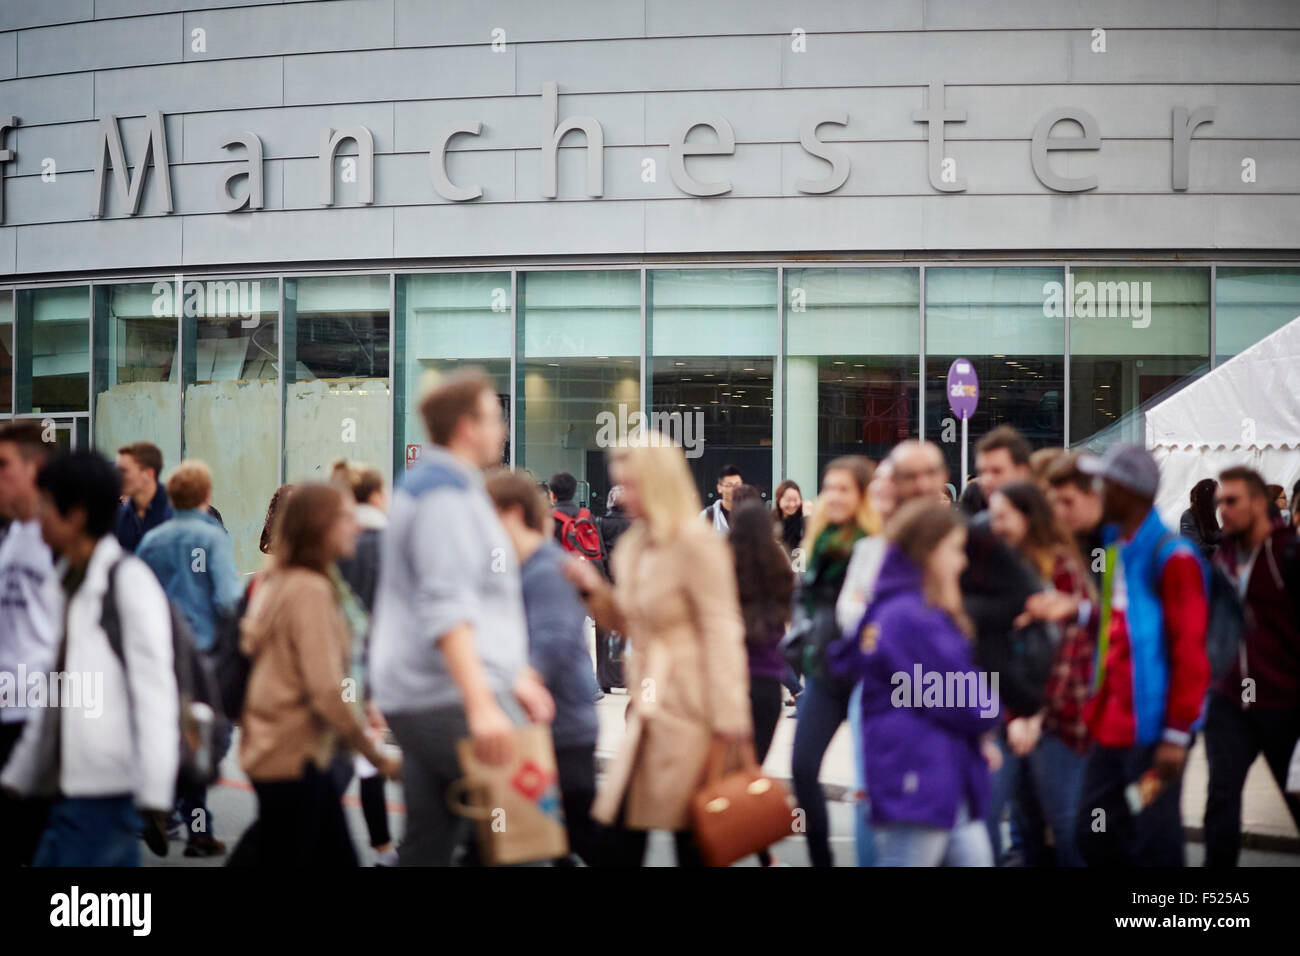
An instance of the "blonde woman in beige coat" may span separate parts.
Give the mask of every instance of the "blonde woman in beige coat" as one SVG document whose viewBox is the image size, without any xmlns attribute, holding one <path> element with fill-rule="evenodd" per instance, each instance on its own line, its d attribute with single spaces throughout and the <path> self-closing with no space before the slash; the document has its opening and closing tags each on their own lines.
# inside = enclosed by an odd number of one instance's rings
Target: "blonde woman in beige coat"
<svg viewBox="0 0 1300 956">
<path fill-rule="evenodd" d="M 597 796 L 591 815 L 605 826 L 601 865 L 640 866 L 649 829 L 674 831 L 679 865 L 701 865 L 690 831 L 690 799 L 703 781 L 710 746 L 716 737 L 737 745 L 752 740 L 747 661 L 732 560 L 725 541 L 698 517 L 701 505 L 681 450 L 664 444 L 622 450 L 616 454 L 624 488 L 623 508 L 634 521 L 613 552 L 613 587 L 588 563 L 575 559 L 567 569 L 600 626 L 626 634 L 629 640 L 627 728 L 621 748 Z"/>
</svg>

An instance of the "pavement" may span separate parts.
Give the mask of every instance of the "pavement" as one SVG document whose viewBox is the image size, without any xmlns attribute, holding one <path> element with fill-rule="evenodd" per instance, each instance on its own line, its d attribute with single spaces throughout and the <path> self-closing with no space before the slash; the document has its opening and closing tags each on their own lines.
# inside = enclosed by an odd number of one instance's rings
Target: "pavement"
<svg viewBox="0 0 1300 956">
<path fill-rule="evenodd" d="M 1242 866 L 1300 866 L 1300 839 L 1263 760 L 1253 765 L 1244 794 Z M 831 848 L 837 866 L 855 866 L 853 806 L 853 766 L 849 735 L 846 726 L 833 738 L 823 764 L 821 778 L 828 797 L 831 828 Z M 210 821 L 215 835 L 232 847 L 257 814 L 255 794 L 238 766 L 237 741 L 223 762 L 221 781 L 209 791 Z M 1188 835 L 1188 864 L 1196 867 L 1202 862 L 1201 827 L 1207 772 L 1203 748 L 1198 744 L 1191 754 L 1184 783 L 1183 800 L 1184 820 Z M 598 765 L 612 758 L 621 739 L 628 697 L 625 692 L 614 691 L 597 704 L 600 727 L 597 751 Z M 779 724 L 764 768 L 770 775 L 789 782 L 794 725 L 793 710 L 788 709 Z M 343 801 L 355 847 L 364 866 L 374 863 L 354 779 Z M 225 858 L 195 859 L 182 856 L 183 842 L 172 841 L 168 857 L 158 858 L 142 846 L 141 862 L 149 866 L 221 866 Z M 809 865 L 804 839 L 795 836 L 772 848 L 777 862 L 792 866 Z M 674 861 L 673 843 L 669 834 L 653 833 L 648 844 L 647 865 L 672 866 Z M 386 785 L 392 836 L 400 839 L 405 813 L 400 783 Z M 737 865 L 757 865 L 752 858 Z"/>
<path fill-rule="evenodd" d="M 1243 793 L 1243 846 L 1264 850 L 1300 854 L 1300 837 L 1265 761 L 1260 757 L 1251 767 Z M 1208 769 L 1203 742 L 1199 739 L 1190 753 L 1183 784 L 1182 803 L 1184 825 L 1189 840 L 1200 842 L 1207 789 Z M 851 800 L 855 787 L 850 735 L 847 725 L 843 725 L 830 744 L 822 764 L 821 781 L 830 800 Z M 624 692 L 614 692 L 597 704 L 600 721 L 598 757 L 613 755 L 619 742 L 628 698 Z M 769 775 L 789 782 L 795 721 L 792 708 L 787 708 L 777 728 L 764 768 Z"/>
</svg>

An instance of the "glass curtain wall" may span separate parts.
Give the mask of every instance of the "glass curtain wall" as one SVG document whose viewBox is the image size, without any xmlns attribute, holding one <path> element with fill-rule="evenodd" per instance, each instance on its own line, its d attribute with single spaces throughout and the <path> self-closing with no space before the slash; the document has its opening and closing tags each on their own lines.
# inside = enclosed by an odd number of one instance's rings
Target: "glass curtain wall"
<svg viewBox="0 0 1300 956">
<path fill-rule="evenodd" d="M 15 310 L 15 354 L 21 357 L 15 368 L 16 414 L 51 414 L 89 411 L 90 331 L 89 286 L 64 288 L 17 290 Z"/>
<path fill-rule="evenodd" d="M 401 367 L 397 369 L 393 466 L 397 474 L 414 464 L 428 437 L 418 409 L 422 396 L 438 377 L 460 367 L 475 366 L 484 370 L 493 381 L 506 418 L 510 422 L 510 386 L 512 343 L 512 285 L 509 271 L 398 276 L 396 282 L 396 335 Z M 508 443 L 502 459 L 509 462 L 510 449 Z"/>
<path fill-rule="evenodd" d="M 12 291 L 2 291 L 0 295 L 0 417 L 13 412 L 14 364 L 14 321 L 14 304 Z"/>
<path fill-rule="evenodd" d="M 332 464 L 339 460 L 376 466 L 391 479 L 389 448 L 390 399 L 389 392 L 389 320 L 391 291 L 389 275 L 288 278 L 284 279 L 284 475 L 287 482 L 328 479 Z"/>
<path fill-rule="evenodd" d="M 960 489 L 961 426 L 949 407 L 946 384 L 949 367 L 958 356 L 971 360 L 979 379 L 979 404 L 968 425 L 969 469 L 975 471 L 974 443 L 997 425 L 1008 424 L 1019 430 L 1035 448 L 1064 443 L 1064 373 L 1065 329 L 1063 312 L 1058 312 L 1053 295 L 1063 293 L 1064 268 L 939 268 L 926 269 L 926 436 L 944 451 L 952 483 Z"/>
<path fill-rule="evenodd" d="M 527 468 L 542 481 L 561 471 L 578 478 L 577 503 L 603 515 L 609 485 L 606 466 L 607 449 L 626 438 L 629 419 L 635 425 L 640 407 L 641 281 L 639 270 L 555 271 L 520 274 L 517 296 L 517 369 L 516 466 Z"/>
<path fill-rule="evenodd" d="M 786 474 L 813 494 L 821 469 L 835 455 L 860 452 L 876 459 L 897 441 L 917 434 L 919 301 L 925 304 L 925 434 L 943 447 L 956 478 L 959 432 L 943 394 L 947 367 L 959 355 L 974 362 L 982 383 L 981 404 L 969 430 L 972 440 L 1003 421 L 1018 427 L 1036 447 L 1068 442 L 1100 450 L 1114 440 L 1144 440 L 1142 409 L 1207 371 L 1210 356 L 1223 363 L 1300 315 L 1300 266 L 1233 265 L 1218 266 L 1213 290 L 1210 266 L 1048 266 L 812 267 L 770 268 L 616 268 L 423 274 L 296 277 L 256 279 L 183 279 L 0 290 L 0 415 L 50 418 L 60 447 L 96 445 L 111 456 L 121 444 L 145 438 L 161 447 L 168 469 L 184 455 L 205 460 L 213 470 L 215 502 L 232 530 L 243 571 L 261 563 L 255 548 L 266 503 L 277 481 L 324 477 L 337 459 L 372 462 L 391 475 L 417 456 L 425 439 L 417 402 L 430 376 L 472 363 L 490 374 L 516 435 L 506 458 L 544 478 L 561 469 L 577 475 L 584 502 L 601 512 L 606 483 L 602 423 L 613 441 L 643 407 L 684 440 L 702 499 L 712 500 L 718 467 L 731 463 L 766 493 Z M 782 434 L 774 433 L 774 400 L 783 402 Z M 778 338 L 779 309 L 784 308 L 784 342 Z M 285 342 L 278 341 L 282 298 Z"/>
<path fill-rule="evenodd" d="M 90 287 L 83 285 L 70 287 L 16 290 L 14 302 L 14 414 L 50 416 L 56 424 L 60 447 L 71 447 L 74 435 L 77 447 L 89 447 L 90 375 Z"/>
<path fill-rule="evenodd" d="M 108 457 L 114 457 L 118 448 L 141 440 L 155 444 L 162 453 L 164 468 L 161 481 L 180 460 L 180 383 L 178 320 L 184 309 L 183 297 L 173 281 L 94 286 L 93 384 L 94 388 L 94 446 Z"/>
<path fill-rule="evenodd" d="M 784 475 L 796 481 L 807 498 L 815 495 L 824 466 L 836 456 L 855 454 L 878 460 L 895 444 L 917 434 L 919 319 L 919 269 L 803 268 L 785 270 Z"/>
<path fill-rule="evenodd" d="M 1216 363 L 1221 364 L 1300 316 L 1300 268 L 1285 269 L 1218 267 L 1216 271 Z"/>
<path fill-rule="evenodd" d="M 1098 452 L 1115 442 L 1145 443 L 1145 407 L 1165 398 L 1208 370 L 1210 339 L 1208 268 L 1089 267 L 1071 270 L 1070 311 L 1071 393 L 1070 442 Z"/>
<path fill-rule="evenodd" d="M 206 462 L 213 476 L 213 500 L 232 539 L 237 567 L 242 574 L 261 568 L 264 559 L 258 547 L 269 499 L 277 487 L 279 454 L 278 415 L 279 396 L 278 279 L 213 280 L 184 282 L 182 316 L 182 455 Z"/>
<path fill-rule="evenodd" d="M 716 476 L 723 464 L 737 465 L 745 482 L 756 486 L 769 499 L 777 477 L 773 457 L 774 385 L 778 303 L 777 272 L 771 269 L 651 269 L 647 273 L 647 361 L 650 383 L 648 410 L 652 417 L 680 414 L 676 419 L 660 419 L 660 430 L 678 429 L 704 505 L 716 499 Z"/>
</svg>

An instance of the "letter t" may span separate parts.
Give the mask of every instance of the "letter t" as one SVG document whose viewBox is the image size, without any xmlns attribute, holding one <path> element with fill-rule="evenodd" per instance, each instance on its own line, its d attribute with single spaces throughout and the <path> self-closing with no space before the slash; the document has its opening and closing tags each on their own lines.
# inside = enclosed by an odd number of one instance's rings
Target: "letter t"
<svg viewBox="0 0 1300 956">
<path fill-rule="evenodd" d="M 966 191 L 966 183 L 962 177 L 952 182 L 943 182 L 941 176 L 941 166 L 944 159 L 944 127 L 946 122 L 966 122 L 966 110 L 948 110 L 944 108 L 945 97 L 943 80 L 930 82 L 927 109 L 913 111 L 913 121 L 928 124 L 928 172 L 930 184 L 937 190 L 948 192 Z"/>
</svg>

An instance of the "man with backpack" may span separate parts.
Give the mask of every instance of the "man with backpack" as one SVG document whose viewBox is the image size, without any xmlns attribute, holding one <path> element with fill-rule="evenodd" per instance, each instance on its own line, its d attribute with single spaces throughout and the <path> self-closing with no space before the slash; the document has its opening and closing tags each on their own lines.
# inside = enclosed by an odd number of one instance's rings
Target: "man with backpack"
<svg viewBox="0 0 1300 956">
<path fill-rule="evenodd" d="M 55 610 L 59 598 L 53 555 L 43 539 L 38 518 L 39 497 L 35 477 L 55 446 L 44 441 L 42 425 L 29 421 L 0 426 L 0 511 L 14 519 L 0 537 L 0 672 L 17 682 L 19 674 L 47 673 L 53 664 L 59 623 Z M 0 866 L 29 865 L 45 822 L 46 802 L 40 799 L 14 800 L 0 794 Z M 40 712 L 22 700 L 0 700 L 0 769 L 4 766 L 23 733 L 26 722 L 38 718 Z"/>
<path fill-rule="evenodd" d="M 1237 466 L 1221 473 L 1216 501 L 1224 532 L 1213 562 L 1235 586 L 1247 612 L 1238 653 L 1221 679 L 1215 682 L 1208 699 L 1205 733 L 1209 778 L 1204 824 L 1207 867 L 1235 867 L 1240 849 L 1242 790 L 1250 767 L 1262 751 L 1296 825 L 1300 828 L 1300 797 L 1284 792 L 1288 763 L 1300 734 L 1300 544 L 1291 528 L 1274 526 L 1270 519 L 1266 486 L 1261 476 L 1252 469 Z"/>
<path fill-rule="evenodd" d="M 1159 484 L 1159 469 L 1149 452 L 1136 445 L 1116 444 L 1100 458 L 1084 457 L 1078 466 L 1102 485 L 1105 561 L 1097 613 L 1097 642 L 1091 694 L 1083 714 L 1095 746 L 1087 766 L 1076 831 L 1076 843 L 1089 866 L 1183 866 L 1185 851 L 1180 804 L 1183 771 L 1210 680 L 1206 638 L 1209 609 L 1206 571 L 1191 542 L 1169 533 L 1153 507 Z"/>
<path fill-rule="evenodd" d="M 212 656 L 220 629 L 236 627 L 234 615 L 242 593 L 229 535 L 208 512 L 212 495 L 211 473 L 203 461 L 189 460 L 181 462 L 167 482 L 166 490 L 175 512 L 171 518 L 146 533 L 135 554 L 155 573 L 167 596 L 184 616 L 198 652 Z M 186 857 L 206 857 L 223 855 L 227 846 L 213 835 L 213 822 L 206 803 L 206 786 L 193 782 L 179 788 L 177 809 L 187 834 Z M 213 763 L 219 763 L 230 745 L 229 734 L 224 732 L 221 739 L 214 740 Z"/>
<path fill-rule="evenodd" d="M 79 451 L 51 459 L 38 474 L 42 538 L 60 558 L 54 570 L 61 585 L 55 618 L 60 622 L 53 674 L 59 681 L 60 696 L 30 720 L 0 779 L 1 786 L 21 796 L 44 795 L 55 798 L 33 862 L 38 866 L 135 866 L 139 861 L 140 812 L 155 824 L 171 810 L 180 757 L 179 697 L 174 669 L 170 609 L 162 589 L 146 565 L 125 553 L 113 533 L 120 483 L 111 464 L 93 451 Z M 121 643 L 120 658 L 103 621 L 109 581 L 115 582 L 115 603 Z"/>
<path fill-rule="evenodd" d="M 577 487 L 577 479 L 569 473 L 557 473 L 547 482 L 552 505 L 556 540 L 565 551 L 595 563 L 604 575 L 608 576 L 607 563 L 601 532 L 588 509 L 577 504 L 574 499 Z"/>
<path fill-rule="evenodd" d="M 604 541 L 604 534 L 587 509 L 574 502 L 578 480 L 570 473 L 556 473 L 547 484 L 553 512 L 555 538 L 564 551 L 592 562 L 609 579 L 608 553 Z M 597 701 L 616 686 L 622 686 L 621 670 L 613 659 L 611 648 L 611 632 L 596 626 L 595 631 L 596 663 L 596 677 L 600 692 Z"/>
</svg>

